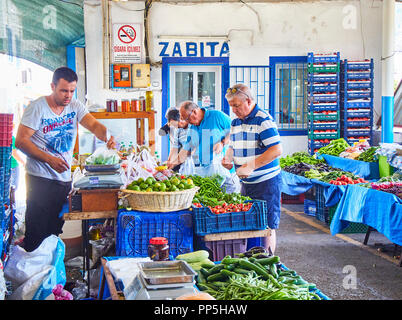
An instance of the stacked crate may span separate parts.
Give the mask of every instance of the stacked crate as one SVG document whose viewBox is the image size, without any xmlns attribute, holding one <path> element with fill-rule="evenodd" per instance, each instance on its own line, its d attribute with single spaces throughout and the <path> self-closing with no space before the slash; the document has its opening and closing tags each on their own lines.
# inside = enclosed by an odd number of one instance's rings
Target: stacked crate
<svg viewBox="0 0 402 320">
<path fill-rule="evenodd" d="M 309 120 L 308 127 L 308 149 L 310 154 L 314 154 L 319 149 L 329 144 L 332 140 L 340 138 L 340 52 L 329 54 L 320 54 L 308 53 L 308 116 Z"/>
<path fill-rule="evenodd" d="M 360 140 L 365 139 L 371 144 L 373 132 L 373 96 L 374 64 L 373 59 L 368 59 L 360 61 L 348 61 L 346 58 L 341 64 L 341 129 L 343 138 L 351 145 Z"/>
<path fill-rule="evenodd" d="M 7 255 L 8 246 L 10 238 L 10 233 L 13 217 L 13 211 L 10 202 L 10 189 L 11 167 L 12 142 L 13 120 L 13 114 L 0 114 L 0 232 L 1 230 L 0 248 L 1 260 L 4 261 Z"/>
</svg>

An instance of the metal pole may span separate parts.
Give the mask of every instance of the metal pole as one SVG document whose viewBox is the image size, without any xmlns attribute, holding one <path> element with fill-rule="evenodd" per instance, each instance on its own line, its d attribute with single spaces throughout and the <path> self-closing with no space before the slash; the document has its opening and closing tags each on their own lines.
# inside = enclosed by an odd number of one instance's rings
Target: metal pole
<svg viewBox="0 0 402 320">
<path fill-rule="evenodd" d="M 395 37 L 394 39 L 395 29 L 395 0 L 383 0 L 383 34 L 382 57 L 382 107 L 381 126 L 382 128 L 381 141 L 385 143 L 393 143 L 394 96 L 394 88 L 393 90 L 394 82 L 393 76 L 394 70 L 394 45 Z"/>
</svg>

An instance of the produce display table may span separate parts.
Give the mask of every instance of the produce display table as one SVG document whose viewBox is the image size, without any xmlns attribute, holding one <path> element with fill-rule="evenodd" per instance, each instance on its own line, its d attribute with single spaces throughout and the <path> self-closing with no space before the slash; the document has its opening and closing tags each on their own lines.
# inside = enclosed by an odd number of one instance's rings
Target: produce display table
<svg viewBox="0 0 402 320">
<path fill-rule="evenodd" d="M 393 194 L 353 185 L 348 185 L 343 196 L 339 202 L 338 206 L 335 212 L 330 226 L 331 234 L 334 235 L 342 231 L 351 222 L 362 223 L 371 227 L 384 235 L 392 242 L 398 245 L 402 246 L 402 199 Z M 402 265 L 402 257 L 399 265 Z"/>
<path fill-rule="evenodd" d="M 255 238 L 260 237 L 264 237 L 269 236 L 271 232 L 269 228 L 265 230 L 258 230 L 246 231 L 228 232 L 220 233 L 208 234 L 204 236 L 203 235 L 203 240 L 206 241 L 218 241 L 236 239 Z"/>
<path fill-rule="evenodd" d="M 126 300 L 123 293 L 124 287 L 121 281 L 117 281 L 108 267 L 107 262 L 112 260 L 129 258 L 127 257 L 102 257 L 101 260 L 102 264 L 98 294 L 98 300 L 104 300 L 108 299 L 117 300 Z M 317 288 L 313 290 L 322 300 L 331 300 Z M 282 269 L 289 270 L 283 263 L 281 263 Z M 220 264 L 220 262 L 215 262 L 215 264 Z"/>
</svg>

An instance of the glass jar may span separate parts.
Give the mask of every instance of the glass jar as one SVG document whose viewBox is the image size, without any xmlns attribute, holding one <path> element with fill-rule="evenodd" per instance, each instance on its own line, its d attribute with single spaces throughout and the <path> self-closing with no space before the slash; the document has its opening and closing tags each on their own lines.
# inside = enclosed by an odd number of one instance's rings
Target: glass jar
<svg viewBox="0 0 402 320">
<path fill-rule="evenodd" d="M 168 241 L 166 238 L 162 237 L 155 237 L 150 239 L 148 249 L 148 256 L 154 261 L 165 261 L 169 260 L 169 248 Z"/>
</svg>

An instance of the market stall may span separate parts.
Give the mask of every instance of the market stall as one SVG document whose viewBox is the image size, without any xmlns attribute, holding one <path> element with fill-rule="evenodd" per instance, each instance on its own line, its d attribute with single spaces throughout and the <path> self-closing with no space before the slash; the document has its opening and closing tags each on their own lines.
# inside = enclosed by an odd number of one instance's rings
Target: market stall
<svg viewBox="0 0 402 320">
<path fill-rule="evenodd" d="M 385 177 L 379 178 L 379 156 L 384 153 L 384 146 L 372 147 L 364 145 L 364 140 L 350 147 L 342 138 L 317 151 L 315 155 L 311 156 L 306 153 L 296 153 L 280 160 L 283 171 L 284 187 L 282 191 L 287 194 L 294 195 L 306 192 L 312 188 L 316 188 L 316 197 L 313 203 L 316 218 L 330 226 L 331 234 L 344 233 L 366 233 L 364 244 L 367 244 L 370 232 L 375 229 L 384 235 L 396 245 L 400 245 L 401 225 L 399 214 L 401 181 L 398 173 Z M 305 212 L 309 213 L 308 205 L 312 202 L 306 199 Z M 395 159 L 395 151 L 391 157 Z"/>
</svg>

